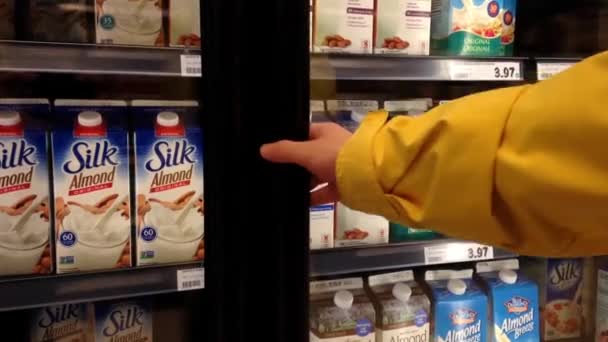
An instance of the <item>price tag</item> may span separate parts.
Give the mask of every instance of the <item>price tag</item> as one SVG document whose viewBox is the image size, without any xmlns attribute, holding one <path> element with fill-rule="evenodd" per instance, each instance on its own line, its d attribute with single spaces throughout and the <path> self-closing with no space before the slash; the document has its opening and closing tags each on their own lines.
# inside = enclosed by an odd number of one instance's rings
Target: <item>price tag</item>
<svg viewBox="0 0 608 342">
<path fill-rule="evenodd" d="M 177 291 L 186 291 L 200 289 L 204 289 L 204 268 L 194 268 L 190 269 L 177 270 Z"/>
<path fill-rule="evenodd" d="M 425 262 L 427 265 L 434 264 L 438 264 L 458 262 L 475 261 L 493 259 L 494 255 L 493 247 L 474 243 L 450 243 L 446 244 L 434 246 L 425 247 Z"/>
<path fill-rule="evenodd" d="M 181 75 L 185 77 L 202 77 L 202 60 L 200 55 L 181 55 Z"/>
<path fill-rule="evenodd" d="M 469 80 L 494 81 L 514 81 L 521 80 L 521 67 L 519 62 L 466 61 L 452 61 L 449 66 L 450 80 L 460 80 L 464 81 Z"/>
<path fill-rule="evenodd" d="M 537 80 L 545 80 L 550 78 L 572 67 L 576 63 L 557 63 L 539 62 L 537 65 Z"/>
</svg>

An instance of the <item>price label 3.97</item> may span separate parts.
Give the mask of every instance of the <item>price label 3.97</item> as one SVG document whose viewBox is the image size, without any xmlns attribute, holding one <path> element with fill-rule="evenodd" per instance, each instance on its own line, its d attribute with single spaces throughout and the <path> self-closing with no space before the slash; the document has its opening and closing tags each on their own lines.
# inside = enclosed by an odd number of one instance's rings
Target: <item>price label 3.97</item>
<svg viewBox="0 0 608 342">
<path fill-rule="evenodd" d="M 449 67 L 450 79 L 453 80 L 469 81 L 473 80 L 490 81 L 517 81 L 522 79 L 521 74 L 521 66 L 519 62 L 480 61 L 451 61 Z"/>
<path fill-rule="evenodd" d="M 447 244 L 425 247 L 425 262 L 427 265 L 432 264 L 437 264 L 472 261 L 485 260 L 494 259 L 494 252 L 493 247 L 474 243 L 447 243 Z"/>
</svg>

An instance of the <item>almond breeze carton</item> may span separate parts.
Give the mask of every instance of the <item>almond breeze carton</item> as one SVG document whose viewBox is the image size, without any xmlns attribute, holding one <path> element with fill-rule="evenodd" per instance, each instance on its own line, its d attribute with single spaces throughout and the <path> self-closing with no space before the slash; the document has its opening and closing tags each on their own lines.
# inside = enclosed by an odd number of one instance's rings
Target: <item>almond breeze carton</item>
<svg viewBox="0 0 608 342">
<path fill-rule="evenodd" d="M 494 342 L 524 341 L 529 342 L 540 342 L 540 319 L 538 305 L 538 288 L 536 284 L 522 275 L 519 271 L 519 263 L 517 259 L 482 262 L 476 265 L 478 275 L 484 288 L 487 292 L 490 300 L 490 316 L 493 321 L 489 324 L 490 336 Z"/>
<path fill-rule="evenodd" d="M 310 283 L 310 342 L 376 342 L 374 322 L 375 318 L 375 311 L 372 303 L 363 288 L 363 280 L 358 277 L 325 281 L 315 281 Z"/>
<path fill-rule="evenodd" d="M 400 272 L 370 276 L 368 282 L 372 294 L 376 312 L 376 342 L 392 342 L 405 341 L 426 342 L 430 340 L 430 301 L 422 289 L 414 280 L 413 271 Z"/>
<path fill-rule="evenodd" d="M 583 275 L 584 259 L 580 258 L 553 259 L 529 258 L 523 265 L 525 272 L 540 285 L 540 308 L 543 319 L 541 323 L 541 339 L 547 341 L 564 339 L 579 338 L 583 336 L 584 324 L 582 304 L 583 300 Z"/>
<path fill-rule="evenodd" d="M 95 342 L 153 342 L 153 313 L 151 303 L 147 300 L 141 298 L 136 300 L 98 302 L 94 304 L 95 322 Z"/>
<path fill-rule="evenodd" d="M 437 342 L 485 342 L 487 337 L 487 327 L 488 321 L 487 310 L 488 302 L 486 296 L 472 280 L 472 270 L 453 271 L 449 270 L 426 271 L 425 278 L 431 290 L 432 294 L 434 328 L 433 339 Z"/>
<path fill-rule="evenodd" d="M 203 207 L 203 158 L 202 131 L 198 121 L 199 117 L 198 103 L 193 101 L 155 101 L 137 100 L 132 103 L 132 117 L 135 124 L 134 142 L 135 150 L 137 224 L 136 255 L 137 265 L 178 262 L 203 259 L 204 214 Z"/>
<path fill-rule="evenodd" d="M 128 137 L 126 117 L 126 103 L 122 101 L 100 100 L 56 100 L 55 105 L 55 127 L 52 134 L 55 207 L 56 251 L 56 261 L 58 273 L 125 267 L 130 266 L 130 239 L 131 233 Z"/>
<path fill-rule="evenodd" d="M 50 273 L 52 269 L 52 258 L 50 252 L 49 239 L 52 235 L 51 231 L 49 198 L 50 188 L 49 179 L 47 133 L 40 120 L 49 114 L 49 104 L 47 100 L 39 99 L 0 99 L 0 275 L 7 275 L 41 273 Z"/>
<path fill-rule="evenodd" d="M 33 310 L 30 322 L 30 342 L 48 342 L 52 341 L 63 342 L 93 342 L 92 333 L 92 327 L 93 319 L 91 309 L 91 304 L 63 304 L 61 305 L 51 306 L 35 310 Z"/>
</svg>

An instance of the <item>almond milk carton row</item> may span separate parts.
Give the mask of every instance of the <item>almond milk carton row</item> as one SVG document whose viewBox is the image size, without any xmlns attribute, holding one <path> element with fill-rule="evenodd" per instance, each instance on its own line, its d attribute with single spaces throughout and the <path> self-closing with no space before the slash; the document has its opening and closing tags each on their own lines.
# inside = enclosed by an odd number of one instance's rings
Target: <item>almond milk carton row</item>
<svg viewBox="0 0 608 342">
<path fill-rule="evenodd" d="M 33 310 L 30 316 L 29 342 L 47 342 L 51 341 L 66 342 L 113 342 L 124 341 L 153 342 L 153 315 L 152 304 L 149 300 L 141 299 L 129 300 L 74 304 L 64 304 L 46 307 L 41 309 Z"/>
<path fill-rule="evenodd" d="M 0 99 L 0 216 L 4 215 L 0 229 L 0 275 L 51 273 L 55 265 L 57 273 L 63 273 L 195 260 L 202 260 L 204 251 L 203 170 L 202 134 L 198 121 L 198 103 L 185 101 L 135 101 L 130 109 L 125 101 L 103 100 L 57 100 L 54 105 L 53 126 L 50 134 L 44 125 L 50 114 L 49 101 L 40 99 Z M 134 124 L 127 123 L 130 116 Z M 51 154 L 53 163 L 48 164 Z"/>
<path fill-rule="evenodd" d="M 200 13 L 200 0 L 64 0 L 60 1 L 30 0 L 28 13 L 24 16 L 26 40 L 56 42 L 114 44 L 153 46 L 201 46 Z M 15 0 L 0 0 L 0 39 L 15 39 L 15 27 L 18 25 L 15 20 Z M 168 24 L 166 28 L 162 20 L 168 10 Z M 94 22 L 87 12 L 94 10 Z"/>
</svg>

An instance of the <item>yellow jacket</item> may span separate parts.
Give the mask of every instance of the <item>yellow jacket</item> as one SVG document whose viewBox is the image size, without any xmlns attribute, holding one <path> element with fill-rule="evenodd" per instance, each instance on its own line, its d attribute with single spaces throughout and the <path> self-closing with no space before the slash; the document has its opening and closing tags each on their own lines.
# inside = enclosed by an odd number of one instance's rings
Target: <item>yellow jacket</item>
<svg viewBox="0 0 608 342">
<path fill-rule="evenodd" d="M 588 59 L 551 79 L 537 84 L 501 89 L 473 95 L 442 105 L 420 117 L 397 117 L 387 122 L 388 113 L 382 111 L 371 113 L 340 153 L 337 164 L 338 186 L 343 202 L 352 208 L 382 215 L 395 222 L 416 227 L 429 227 L 449 236 L 478 241 L 529 255 L 556 256 L 580 256 L 608 254 L 608 52 Z"/>
</svg>

